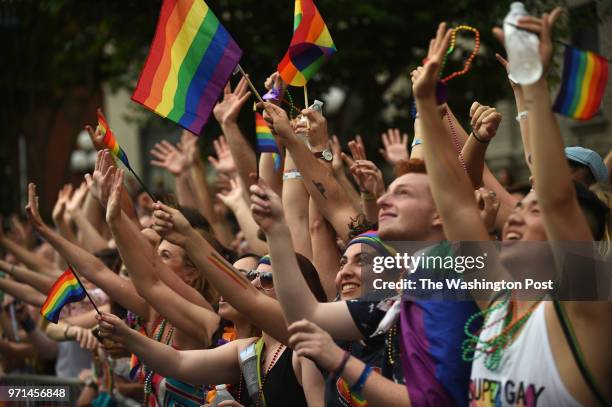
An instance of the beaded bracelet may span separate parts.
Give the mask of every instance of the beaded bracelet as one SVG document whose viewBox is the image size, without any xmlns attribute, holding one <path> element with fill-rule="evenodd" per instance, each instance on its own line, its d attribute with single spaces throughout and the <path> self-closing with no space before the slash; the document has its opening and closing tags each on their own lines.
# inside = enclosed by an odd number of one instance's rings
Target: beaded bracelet
<svg viewBox="0 0 612 407">
<path fill-rule="evenodd" d="M 283 173 L 283 180 L 302 179 L 303 177 L 299 171 L 297 170 L 288 170 Z"/>
<path fill-rule="evenodd" d="M 370 365 L 366 364 L 357 382 L 350 388 L 350 392 L 360 394 L 363 389 L 365 385 L 365 383 L 370 374 L 372 373 L 373 369 Z"/>
</svg>

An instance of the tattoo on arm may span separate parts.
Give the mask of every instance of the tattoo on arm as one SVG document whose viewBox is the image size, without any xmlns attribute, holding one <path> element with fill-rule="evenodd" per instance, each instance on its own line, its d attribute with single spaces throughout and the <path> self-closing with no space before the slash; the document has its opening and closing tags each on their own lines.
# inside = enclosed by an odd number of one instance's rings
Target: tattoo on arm
<svg viewBox="0 0 612 407">
<path fill-rule="evenodd" d="M 227 275 L 235 282 L 239 285 L 244 289 L 248 288 L 248 283 L 240 273 L 235 270 L 232 266 L 227 263 L 228 262 L 216 253 L 212 253 L 208 258 L 211 263 Z"/>
<path fill-rule="evenodd" d="M 327 199 L 326 195 L 326 191 L 322 183 L 313 180 L 312 182 L 313 184 L 318 190 L 325 200 L 326 199 Z"/>
</svg>

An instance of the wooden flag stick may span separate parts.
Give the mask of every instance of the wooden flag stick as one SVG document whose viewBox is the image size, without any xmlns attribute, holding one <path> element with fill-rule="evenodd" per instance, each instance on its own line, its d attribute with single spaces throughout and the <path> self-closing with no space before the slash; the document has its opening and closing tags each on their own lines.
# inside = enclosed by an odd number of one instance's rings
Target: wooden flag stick
<svg viewBox="0 0 612 407">
<path fill-rule="evenodd" d="M 258 100 L 262 103 L 264 102 L 264 101 L 259 93 L 251 81 L 249 77 L 245 72 L 241 66 L 242 65 L 238 64 L 237 67 L 239 71 L 242 75 L 247 81 L 249 85 L 249 86 Z"/>
<path fill-rule="evenodd" d="M 307 109 L 309 106 L 308 96 L 307 85 L 305 84 L 303 88 L 304 90 L 304 97 L 305 107 L 303 108 Z"/>
<path fill-rule="evenodd" d="M 99 315 L 102 315 L 98 308 L 85 287 L 78 276 L 73 266 L 69 264 L 69 266 L 73 274 L 84 291 L 89 300 L 92 304 L 94 308 Z"/>
</svg>

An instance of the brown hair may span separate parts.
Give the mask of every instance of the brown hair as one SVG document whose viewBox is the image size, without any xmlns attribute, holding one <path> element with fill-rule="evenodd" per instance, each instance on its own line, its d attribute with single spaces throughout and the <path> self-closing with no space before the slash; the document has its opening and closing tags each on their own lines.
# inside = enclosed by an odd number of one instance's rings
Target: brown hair
<svg viewBox="0 0 612 407">
<path fill-rule="evenodd" d="M 421 159 L 412 158 L 414 159 L 404 160 L 397 163 L 394 170 L 396 177 L 398 177 L 410 173 L 427 174 L 425 162 Z"/>
<path fill-rule="evenodd" d="M 310 289 L 310 290 L 319 302 L 327 302 L 327 296 L 324 290 L 320 281 L 319 275 L 316 269 L 312 263 L 304 256 L 296 252 L 296 256 L 300 270 Z"/>
</svg>

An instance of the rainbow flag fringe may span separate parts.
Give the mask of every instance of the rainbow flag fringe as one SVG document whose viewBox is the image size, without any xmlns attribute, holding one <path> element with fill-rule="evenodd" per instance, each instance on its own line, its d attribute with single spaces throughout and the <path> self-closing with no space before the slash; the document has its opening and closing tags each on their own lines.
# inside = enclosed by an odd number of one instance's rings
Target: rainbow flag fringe
<svg viewBox="0 0 612 407">
<path fill-rule="evenodd" d="M 599 110 L 608 80 L 608 59 L 589 51 L 582 51 L 571 46 L 566 46 L 564 56 L 564 64 L 561 87 L 553 106 L 554 111 L 563 115 L 580 120 L 587 120 L 593 117 Z"/>
<path fill-rule="evenodd" d="M 294 15 L 294 34 L 287 52 L 277 67 L 278 72 L 286 83 L 293 86 L 304 86 L 328 59 L 337 51 L 326 25 L 312 0 L 296 0 Z"/>
<path fill-rule="evenodd" d="M 115 136 L 107 122 L 105 117 L 100 108 L 97 110 L 98 126 L 104 136 L 103 141 L 106 146 L 116 157 L 122 161 L 127 168 L 131 168 L 129 162 L 128 158 L 124 150 L 120 146 L 116 140 Z"/>
<path fill-rule="evenodd" d="M 73 273 L 73 269 L 69 267 L 56 281 L 53 285 L 49 293 L 45 302 L 41 308 L 41 314 L 44 318 L 53 323 L 57 323 L 62 309 L 66 304 L 80 301 L 85 298 L 86 294 L 83 288 Z"/>
<path fill-rule="evenodd" d="M 238 63 L 242 54 L 241 50 L 204 1 L 200 0 L 164 0 L 152 46 L 132 99 L 163 117 L 167 118 L 195 134 L 199 134 L 207 120 L 224 87 Z"/>
</svg>

